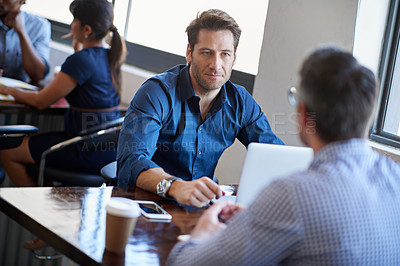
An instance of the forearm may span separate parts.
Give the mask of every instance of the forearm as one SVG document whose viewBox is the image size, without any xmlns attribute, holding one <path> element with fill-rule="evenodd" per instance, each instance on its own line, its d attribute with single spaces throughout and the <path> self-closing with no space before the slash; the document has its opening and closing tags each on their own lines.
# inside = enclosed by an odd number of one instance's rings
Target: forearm
<svg viewBox="0 0 400 266">
<path fill-rule="evenodd" d="M 39 91 L 23 90 L 23 89 L 1 86 L 0 93 L 4 94 L 8 94 L 14 97 L 17 102 L 19 102 L 30 105 L 38 109 L 44 109 L 48 107 L 52 104 L 72 91 L 76 86 L 76 81 L 65 73 L 60 72 L 50 84 L 44 88 Z"/>
<path fill-rule="evenodd" d="M 39 109 L 45 109 L 43 108 L 38 108 L 40 104 L 39 95 L 37 91 L 30 91 L 17 88 L 9 87 L 4 87 L 1 91 L 2 94 L 7 94 L 12 96 L 15 100 L 15 101 L 29 105 Z"/>
<path fill-rule="evenodd" d="M 44 60 L 37 54 L 28 36 L 24 30 L 18 33 L 18 37 L 19 36 L 22 55 L 22 64 L 24 69 L 30 77 L 34 83 L 42 79 L 44 76 L 46 69 L 46 64 Z"/>
<path fill-rule="evenodd" d="M 171 177 L 171 175 L 166 173 L 162 168 L 158 167 L 154 168 L 152 168 L 145 171 L 141 172 L 137 178 L 136 182 L 136 186 L 143 189 L 153 193 L 157 193 L 157 184 L 161 181 L 166 178 Z"/>
</svg>

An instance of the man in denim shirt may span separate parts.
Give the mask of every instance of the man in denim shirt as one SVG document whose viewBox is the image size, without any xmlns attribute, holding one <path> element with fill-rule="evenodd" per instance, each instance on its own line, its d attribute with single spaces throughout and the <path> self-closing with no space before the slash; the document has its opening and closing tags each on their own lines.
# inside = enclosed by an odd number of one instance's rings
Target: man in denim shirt
<svg viewBox="0 0 400 266">
<path fill-rule="evenodd" d="M 50 23 L 46 20 L 20 10 L 20 8 L 25 2 L 25 0 L 3 0 L 0 4 L 0 66 L 3 76 L 25 81 L 29 81 L 32 83 L 36 83 L 45 77 L 49 70 L 48 61 L 49 57 L 50 29 Z"/>
<path fill-rule="evenodd" d="M 186 57 L 188 65 L 179 65 L 146 81 L 137 92 L 129 107 L 120 136 L 118 150 L 118 186 L 137 186 L 166 198 L 172 197 L 182 204 L 200 207 L 206 204 L 214 197 L 219 198 L 222 192 L 214 179 L 214 172 L 218 161 L 224 150 L 230 146 L 236 138 L 246 146 L 251 142 L 260 142 L 284 144 L 272 131 L 268 121 L 260 107 L 244 88 L 229 81 L 236 56 L 236 51 L 241 31 L 234 19 L 221 10 L 209 10 L 202 13 L 188 26 L 187 31 L 189 43 L 187 47 Z"/>
</svg>

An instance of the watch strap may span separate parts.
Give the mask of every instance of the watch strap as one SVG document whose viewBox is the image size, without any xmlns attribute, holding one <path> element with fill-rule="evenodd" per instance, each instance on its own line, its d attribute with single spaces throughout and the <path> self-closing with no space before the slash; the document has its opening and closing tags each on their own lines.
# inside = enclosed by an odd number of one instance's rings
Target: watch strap
<svg viewBox="0 0 400 266">
<path fill-rule="evenodd" d="M 166 199 L 173 199 L 172 197 L 168 197 L 167 195 L 170 188 L 173 182 L 179 179 L 181 180 L 181 178 L 173 176 L 171 177 L 167 177 L 169 178 L 164 179 L 158 183 L 157 188 L 157 194 L 162 197 Z"/>
</svg>

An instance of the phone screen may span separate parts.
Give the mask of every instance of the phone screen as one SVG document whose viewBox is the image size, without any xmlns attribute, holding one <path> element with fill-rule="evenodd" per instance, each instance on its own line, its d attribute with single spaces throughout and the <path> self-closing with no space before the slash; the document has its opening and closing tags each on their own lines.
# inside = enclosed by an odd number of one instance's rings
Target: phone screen
<svg viewBox="0 0 400 266">
<path fill-rule="evenodd" d="M 156 214 L 163 214 L 164 212 L 155 205 L 151 204 L 149 204 L 139 203 L 140 208 L 147 213 Z"/>
</svg>

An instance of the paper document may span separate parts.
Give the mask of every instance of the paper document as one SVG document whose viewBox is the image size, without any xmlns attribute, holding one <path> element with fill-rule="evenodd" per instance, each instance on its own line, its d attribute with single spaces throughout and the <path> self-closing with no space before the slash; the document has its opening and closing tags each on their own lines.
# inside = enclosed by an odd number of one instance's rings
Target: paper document
<svg viewBox="0 0 400 266">
<path fill-rule="evenodd" d="M 14 87 L 21 88 L 29 90 L 36 90 L 39 88 L 37 87 L 22 81 L 5 77 L 0 77 L 0 84 L 10 87 Z"/>
<path fill-rule="evenodd" d="M 15 101 L 14 97 L 10 95 L 8 95 L 0 94 L 0 101 Z"/>
</svg>

